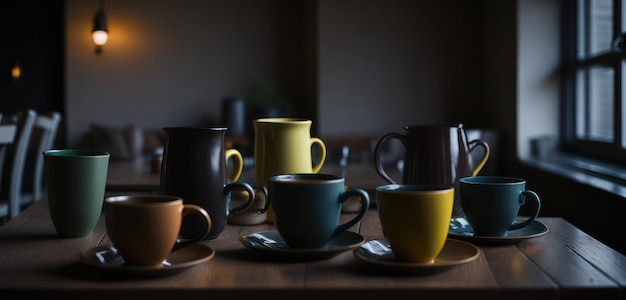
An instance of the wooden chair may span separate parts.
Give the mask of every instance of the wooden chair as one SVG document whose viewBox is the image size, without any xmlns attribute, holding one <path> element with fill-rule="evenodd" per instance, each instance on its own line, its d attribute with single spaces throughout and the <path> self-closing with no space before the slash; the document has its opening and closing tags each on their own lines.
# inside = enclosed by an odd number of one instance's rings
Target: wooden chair
<svg viewBox="0 0 626 300">
<path fill-rule="evenodd" d="M 3 166 L 2 185 L 0 192 L 1 197 L 0 202 L 4 202 L 8 203 L 8 216 L 0 215 L 0 218 L 5 218 L 10 219 L 16 216 L 20 211 L 20 198 L 22 186 L 25 161 L 30 138 L 37 114 L 34 110 L 25 110 L 18 113 L 15 119 L 16 130 L 14 143 L 10 144 L 7 150 L 6 158 L 8 163 Z"/>
<path fill-rule="evenodd" d="M 26 158 L 24 174 L 24 179 L 20 201 L 20 205 L 22 209 L 31 204 L 39 200 L 43 195 L 45 187 L 43 176 L 43 152 L 52 148 L 56 137 L 58 128 L 61 121 L 61 113 L 52 111 L 46 114 L 41 114 L 37 116 L 31 135 L 28 152 Z"/>
<path fill-rule="evenodd" d="M 7 124 L 5 125 L 0 125 L 0 170 L 2 170 L 4 165 L 7 149 L 14 141 L 15 135 L 17 129 L 16 125 L 12 124 Z M 9 206 L 7 201 L 0 201 L 0 219 L 8 219 L 9 211 Z M 0 172 L 0 182 L 2 178 L 2 172 Z"/>
</svg>

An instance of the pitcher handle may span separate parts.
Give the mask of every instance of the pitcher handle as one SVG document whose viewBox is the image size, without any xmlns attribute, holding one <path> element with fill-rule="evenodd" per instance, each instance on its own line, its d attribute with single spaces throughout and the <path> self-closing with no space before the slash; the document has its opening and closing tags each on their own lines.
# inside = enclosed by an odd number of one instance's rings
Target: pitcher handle
<svg viewBox="0 0 626 300">
<path fill-rule="evenodd" d="M 243 169 L 243 158 L 240 152 L 236 149 L 226 149 L 225 152 L 225 158 L 227 163 L 231 157 L 234 165 L 233 171 L 229 174 L 228 173 L 229 182 L 234 182 L 238 180 L 242 173 Z"/>
<path fill-rule="evenodd" d="M 383 165 L 380 159 L 381 150 L 383 145 L 390 139 L 397 139 L 402 142 L 402 143 L 406 149 L 406 139 L 404 135 L 397 133 L 388 133 L 381 138 L 376 145 L 374 152 L 374 165 L 379 175 L 388 182 L 392 184 L 397 184 L 387 173 L 384 169 Z"/>
<path fill-rule="evenodd" d="M 312 167 L 312 173 L 318 173 L 319 171 L 322 167 L 325 161 L 326 155 L 326 147 L 324 143 L 321 139 L 314 137 L 310 139 L 310 146 L 313 147 L 314 145 L 318 147 L 319 151 L 316 164 Z"/>
<path fill-rule="evenodd" d="M 469 153 L 470 153 L 478 146 L 482 146 L 484 150 L 483 156 L 482 156 L 480 160 L 473 169 L 472 172 L 472 176 L 476 176 L 484 166 L 486 163 L 489 157 L 490 153 L 490 148 L 488 144 L 484 141 L 478 139 L 476 140 L 472 140 L 469 144 Z"/>
</svg>

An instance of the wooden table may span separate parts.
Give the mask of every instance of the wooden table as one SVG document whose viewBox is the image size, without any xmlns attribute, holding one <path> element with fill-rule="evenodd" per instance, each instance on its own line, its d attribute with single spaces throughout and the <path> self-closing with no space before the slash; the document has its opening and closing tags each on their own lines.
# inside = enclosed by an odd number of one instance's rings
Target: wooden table
<svg viewBox="0 0 626 300">
<path fill-rule="evenodd" d="M 315 261 L 290 261 L 268 257 L 258 251 L 244 247 L 238 240 L 240 236 L 273 228 L 270 224 L 246 226 L 229 225 L 217 239 L 201 242 L 215 250 L 216 254 L 212 259 L 173 276 L 159 278 L 139 279 L 116 277 L 84 264 L 79 260 L 79 251 L 99 245 L 110 244 L 102 217 L 93 234 L 82 238 L 58 238 L 49 216 L 47 201 L 42 199 L 0 228 L 0 289 L 6 297 L 6 292 L 19 292 L 20 298 L 29 296 L 64 299 L 241 299 L 280 297 L 295 299 L 400 299 L 428 299 L 528 299 L 624 299 L 626 282 L 626 257 L 597 241 L 561 218 L 539 218 L 550 230 L 546 234 L 514 245 L 496 246 L 480 246 L 481 252 L 476 260 L 441 273 L 415 276 L 399 276 L 383 272 L 373 266 L 362 263 L 349 250 L 329 259 Z M 382 237 L 376 209 L 372 208 L 361 222 L 350 229 L 370 240 Z M 347 213 L 343 218 L 352 217 Z"/>
<path fill-rule="evenodd" d="M 160 185 L 160 173 L 152 172 L 150 158 L 137 158 L 139 159 L 125 160 L 110 160 L 107 177 L 107 192 L 141 192 L 158 193 Z"/>
<path fill-rule="evenodd" d="M 160 182 L 160 173 L 151 172 L 150 159 L 141 158 L 134 160 L 110 160 L 107 181 L 107 191 L 111 193 L 130 192 L 142 192 L 155 193 L 159 192 Z M 379 176 L 372 164 L 352 164 L 347 166 L 346 179 L 346 183 L 351 187 L 358 187 L 366 190 L 373 196 L 376 186 L 388 183 Z M 239 180 L 239 181 L 254 183 L 254 166 L 245 166 Z M 326 163 L 322 168 L 319 173 L 333 174 L 340 177 L 341 173 L 339 164 Z M 389 169 L 388 174 L 394 178 L 401 182 L 401 176 L 398 170 Z"/>
</svg>

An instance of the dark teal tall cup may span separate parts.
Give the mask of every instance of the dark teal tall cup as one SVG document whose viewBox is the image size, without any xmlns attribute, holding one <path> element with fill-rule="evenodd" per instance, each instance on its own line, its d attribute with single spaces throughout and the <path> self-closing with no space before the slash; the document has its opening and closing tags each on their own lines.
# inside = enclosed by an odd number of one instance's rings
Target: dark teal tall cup
<svg viewBox="0 0 626 300">
<path fill-rule="evenodd" d="M 497 237 L 504 236 L 508 230 L 512 230 L 519 229 L 528 225 L 533 222 L 538 215 L 541 205 L 539 196 L 533 191 L 526 189 L 526 180 L 518 178 L 499 176 L 475 176 L 471 177 L 465 177 L 460 179 L 459 191 L 463 211 L 467 220 L 472 227 L 476 236 L 493 236 Z M 530 215 L 524 220 L 518 223 L 516 220 L 521 206 L 526 205 L 526 200 L 530 200 L 534 202 Z"/>
<path fill-rule="evenodd" d="M 369 208 L 370 200 L 368 193 L 361 189 L 353 189 L 345 190 L 344 179 L 330 174 L 318 174 L 307 173 L 303 174 L 285 174 L 270 177 L 268 181 L 268 198 L 274 212 L 274 221 L 279 233 L 290 248 L 299 249 L 315 249 L 322 248 L 336 236 L 345 231 L 360 221 Z M 361 209 L 353 218 L 343 224 L 339 224 L 342 205 L 350 196 L 358 196 L 361 200 Z"/>
<path fill-rule="evenodd" d="M 44 174 L 51 219 L 59 236 L 72 238 L 87 236 L 92 233 L 101 215 L 103 205 L 110 154 L 106 151 L 94 150 L 61 149 L 59 150 L 50 150 L 43 152 L 44 158 Z"/>
</svg>

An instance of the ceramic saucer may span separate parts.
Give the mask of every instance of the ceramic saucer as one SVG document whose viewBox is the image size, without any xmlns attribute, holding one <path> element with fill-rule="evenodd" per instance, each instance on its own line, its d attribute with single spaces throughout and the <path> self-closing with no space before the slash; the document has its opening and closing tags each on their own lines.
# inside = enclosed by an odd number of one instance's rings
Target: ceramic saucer
<svg viewBox="0 0 626 300">
<path fill-rule="evenodd" d="M 277 230 L 270 230 L 241 236 L 239 241 L 246 247 L 282 257 L 297 259 L 313 260 L 330 258 L 343 252 L 359 246 L 364 243 L 364 237 L 356 233 L 350 231 L 346 231 L 333 238 L 325 247 L 318 249 L 291 249 L 281 237 Z"/>
<path fill-rule="evenodd" d="M 507 231 L 504 236 L 500 237 L 488 236 L 476 236 L 471 226 L 465 218 L 455 218 L 451 220 L 448 237 L 456 239 L 463 240 L 475 243 L 486 244 L 512 244 L 543 235 L 548 232 L 548 228 L 540 222 L 535 220 L 523 228 L 514 230 Z"/>
<path fill-rule="evenodd" d="M 132 266 L 126 265 L 122 257 L 112 245 L 100 246 L 83 250 L 80 254 L 81 261 L 91 266 L 107 271 L 135 277 L 154 277 L 172 275 L 186 270 L 191 267 L 207 261 L 214 257 L 215 251 L 211 247 L 201 244 L 194 244 L 175 251 L 171 253 L 164 262 L 163 266 L 152 267 L 148 266 Z"/>
<path fill-rule="evenodd" d="M 394 273 L 416 275 L 431 274 L 445 271 L 459 265 L 474 261 L 480 254 L 480 249 L 473 244 L 457 240 L 447 239 L 443 248 L 433 263 L 418 263 L 404 262 L 397 260 L 390 247 L 386 239 L 373 240 L 363 244 L 353 251 L 356 258 L 365 263 L 374 265 Z"/>
</svg>

